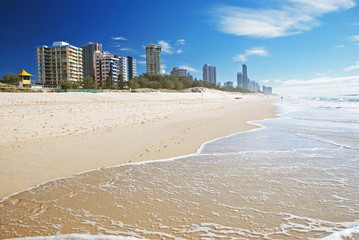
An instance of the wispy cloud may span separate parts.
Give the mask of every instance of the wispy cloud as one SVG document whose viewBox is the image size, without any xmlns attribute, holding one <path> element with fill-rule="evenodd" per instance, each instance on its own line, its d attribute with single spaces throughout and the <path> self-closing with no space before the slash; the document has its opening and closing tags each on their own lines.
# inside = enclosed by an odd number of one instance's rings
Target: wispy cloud
<svg viewBox="0 0 359 240">
<path fill-rule="evenodd" d="M 127 40 L 127 39 L 121 36 L 117 37 L 112 37 L 113 40 Z"/>
<path fill-rule="evenodd" d="M 185 69 L 192 72 L 196 72 L 196 73 L 199 71 L 194 68 L 190 66 L 186 65 L 180 65 L 179 68 L 181 69 Z"/>
<path fill-rule="evenodd" d="M 268 56 L 268 51 L 263 47 L 254 47 L 256 48 L 252 48 L 245 51 L 245 53 L 236 55 L 232 59 L 235 61 L 244 62 L 248 61 L 248 57 L 253 56 L 251 55 L 262 56 Z"/>
<path fill-rule="evenodd" d="M 278 5 L 276 8 L 266 9 L 245 8 L 233 6 L 223 6 L 215 9 L 214 14 L 217 21 L 217 25 L 219 30 L 225 33 L 241 36 L 247 36 L 261 38 L 273 38 L 301 33 L 301 32 L 308 31 L 320 25 L 319 17 L 331 12 L 349 9 L 356 5 L 355 0 L 289 0 L 287 1 L 278 1 Z"/>
<path fill-rule="evenodd" d="M 354 35 L 350 37 L 350 40 L 357 43 L 355 44 L 358 45 L 359 45 L 359 35 Z"/>
<path fill-rule="evenodd" d="M 158 45 L 162 46 L 161 47 L 161 51 L 166 52 L 164 53 L 172 54 L 173 52 L 173 50 L 171 46 L 168 42 L 161 40 L 159 42 L 158 40 Z"/>
<path fill-rule="evenodd" d="M 146 63 L 146 61 L 137 61 L 138 64 L 142 64 L 145 65 Z"/>
<path fill-rule="evenodd" d="M 299 79 L 294 79 L 282 82 L 280 86 L 275 86 L 275 92 L 285 95 L 290 95 L 313 96 L 321 96 L 325 93 L 327 95 L 333 95 L 344 94 L 355 93 L 359 92 L 359 75 L 355 76 L 337 77 L 320 77 L 312 79 L 307 80 Z"/>
<path fill-rule="evenodd" d="M 158 41 L 158 45 L 162 46 L 161 47 L 161 51 L 165 52 L 163 53 L 171 54 L 175 53 L 179 54 L 183 52 L 183 50 L 181 49 L 177 49 L 177 50 L 172 47 L 170 43 L 163 40 L 159 40 L 161 41 Z M 181 40 L 177 40 L 178 43 L 182 45 L 185 45 L 185 43 L 184 39 L 179 39 Z"/>
<path fill-rule="evenodd" d="M 185 39 L 181 39 L 177 40 L 177 44 L 178 43 L 181 45 L 185 45 L 186 44 Z"/>
<path fill-rule="evenodd" d="M 357 69 L 359 69 L 359 61 L 357 61 L 356 60 L 355 65 L 350 66 L 343 69 L 345 71 L 351 71 Z"/>
<path fill-rule="evenodd" d="M 143 55 L 139 55 L 141 56 L 139 57 L 146 58 L 146 54 L 141 54 Z"/>
<path fill-rule="evenodd" d="M 119 48 L 120 51 L 131 51 L 131 49 L 129 48 Z"/>
</svg>

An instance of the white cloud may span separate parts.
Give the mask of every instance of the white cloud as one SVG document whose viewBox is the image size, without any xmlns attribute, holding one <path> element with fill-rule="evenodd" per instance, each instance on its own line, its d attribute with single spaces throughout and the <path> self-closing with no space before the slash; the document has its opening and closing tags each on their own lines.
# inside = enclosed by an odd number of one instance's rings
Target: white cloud
<svg viewBox="0 0 359 240">
<path fill-rule="evenodd" d="M 146 62 L 147 61 L 137 61 L 138 64 L 144 64 L 145 66 Z"/>
<path fill-rule="evenodd" d="M 173 49 L 173 48 L 170 44 L 170 43 L 163 40 L 159 40 L 161 41 L 158 41 L 158 45 L 162 46 L 161 47 L 161 51 L 165 52 L 163 53 L 171 54 L 175 53 L 179 54 L 183 52 L 181 49 Z M 181 39 L 176 41 L 183 45 L 185 44 L 184 39 Z"/>
<path fill-rule="evenodd" d="M 290 0 L 286 1 L 278 1 L 279 5 L 277 8 L 265 9 L 255 9 L 230 6 L 219 7 L 214 11 L 217 19 L 218 29 L 225 33 L 241 36 L 247 36 L 261 38 L 273 38 L 301 33 L 301 32 L 308 31 L 320 25 L 318 18 L 325 14 L 335 11 L 344 10 L 351 8 L 355 6 L 355 0 Z"/>
<path fill-rule="evenodd" d="M 139 57 L 146 58 L 146 54 L 141 54 L 143 55 L 139 55 L 141 56 Z"/>
<path fill-rule="evenodd" d="M 167 66 L 165 65 L 167 64 L 161 64 L 161 70 L 165 70 Z"/>
<path fill-rule="evenodd" d="M 233 57 L 232 59 L 235 61 L 244 62 L 248 61 L 248 57 L 253 56 L 251 55 L 262 56 L 268 56 L 268 51 L 263 47 L 256 47 L 254 48 L 253 48 L 246 50 L 244 54 L 239 54 Z"/>
<path fill-rule="evenodd" d="M 351 41 L 357 42 L 358 40 L 359 42 L 359 35 L 354 35 L 350 37 Z"/>
<path fill-rule="evenodd" d="M 298 79 L 294 79 L 286 81 L 283 81 L 281 85 L 274 87 L 274 92 L 278 93 L 282 95 L 288 95 L 311 96 L 326 96 L 331 95 L 346 94 L 355 93 L 359 92 L 359 74 L 358 76 L 336 77 L 322 77 L 306 80 Z"/>
<path fill-rule="evenodd" d="M 186 44 L 184 39 L 181 39 L 177 40 L 177 44 L 178 43 L 182 45 L 185 45 Z"/>
<path fill-rule="evenodd" d="M 186 65 L 180 65 L 179 68 L 181 69 L 185 69 L 192 72 L 196 72 L 196 73 L 199 71 L 194 68 L 190 66 Z"/>
<path fill-rule="evenodd" d="M 248 61 L 247 57 L 243 54 L 239 54 L 231 58 L 235 61 L 244 62 Z"/>
<path fill-rule="evenodd" d="M 355 65 L 347 67 L 342 70 L 346 71 L 351 71 L 357 69 L 359 69 L 359 61 L 355 62 Z"/>
<path fill-rule="evenodd" d="M 128 40 L 125 38 L 120 36 L 118 37 L 112 37 L 113 40 Z"/>
<path fill-rule="evenodd" d="M 130 51 L 132 49 L 128 48 L 121 48 L 118 50 L 123 51 Z"/>
<path fill-rule="evenodd" d="M 164 53 L 172 54 L 173 52 L 172 48 L 168 42 L 161 40 L 159 42 L 158 40 L 158 45 L 162 46 L 161 47 L 161 51 L 166 52 Z"/>
</svg>

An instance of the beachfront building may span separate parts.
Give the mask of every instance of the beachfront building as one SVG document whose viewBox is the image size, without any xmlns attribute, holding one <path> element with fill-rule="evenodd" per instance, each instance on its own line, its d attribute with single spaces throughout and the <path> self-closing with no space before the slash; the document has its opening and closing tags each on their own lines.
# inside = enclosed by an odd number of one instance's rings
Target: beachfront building
<svg viewBox="0 0 359 240">
<path fill-rule="evenodd" d="M 223 86 L 224 88 L 229 87 L 233 87 L 233 83 L 234 82 L 228 81 L 224 83 Z"/>
<path fill-rule="evenodd" d="M 178 67 L 174 67 L 171 72 L 171 75 L 176 76 L 181 76 L 186 77 L 187 75 L 187 70 L 185 69 L 179 69 Z"/>
<path fill-rule="evenodd" d="M 18 72 L 18 76 L 20 76 L 21 80 L 19 83 L 20 88 L 21 87 L 24 87 L 31 88 L 31 77 L 34 76 L 28 73 L 23 69 L 19 74 Z"/>
<path fill-rule="evenodd" d="M 71 45 L 69 43 L 61 41 L 53 42 L 53 46 L 48 46 L 44 45 L 37 48 L 37 58 L 39 82 L 45 87 L 58 88 L 62 82 L 67 81 L 79 82 L 83 80 L 83 62 L 82 49 Z"/>
<path fill-rule="evenodd" d="M 111 85 L 116 85 L 117 83 L 120 72 L 119 62 L 120 62 L 118 57 L 114 55 L 107 52 L 101 51 L 95 51 L 93 57 L 93 66 L 94 70 L 96 87 L 98 88 L 101 87 L 105 87 L 106 81 L 109 77 L 109 79 Z"/>
<path fill-rule="evenodd" d="M 211 66 L 207 64 L 206 63 L 203 67 L 203 81 L 204 81 L 215 84 L 216 86 L 216 68 L 215 66 Z"/>
<path fill-rule="evenodd" d="M 237 88 L 243 88 L 243 76 L 241 72 L 238 72 L 237 75 Z"/>
<path fill-rule="evenodd" d="M 262 86 L 263 92 L 263 94 L 268 95 L 272 95 L 272 87 L 270 87 Z"/>
<path fill-rule="evenodd" d="M 248 90 L 252 91 L 253 92 L 259 92 L 260 90 L 260 86 L 257 82 L 253 81 L 251 81 L 249 80 Z"/>
<path fill-rule="evenodd" d="M 148 44 L 146 47 L 146 73 L 150 74 L 151 75 L 158 75 L 160 74 L 161 66 L 161 60 L 160 56 L 161 52 L 161 47 L 154 44 Z"/>
<path fill-rule="evenodd" d="M 121 74 L 123 78 L 123 81 L 127 82 L 128 80 L 128 70 L 127 57 L 118 57 L 119 61 L 119 74 Z"/>
<path fill-rule="evenodd" d="M 127 77 L 128 81 L 132 79 L 137 76 L 137 73 L 136 60 L 129 56 L 127 56 Z"/>
<path fill-rule="evenodd" d="M 84 78 L 93 76 L 93 56 L 95 51 L 102 51 L 102 44 L 90 42 L 89 41 L 86 45 L 82 46 L 81 47 L 83 51 L 83 76 Z"/>
</svg>

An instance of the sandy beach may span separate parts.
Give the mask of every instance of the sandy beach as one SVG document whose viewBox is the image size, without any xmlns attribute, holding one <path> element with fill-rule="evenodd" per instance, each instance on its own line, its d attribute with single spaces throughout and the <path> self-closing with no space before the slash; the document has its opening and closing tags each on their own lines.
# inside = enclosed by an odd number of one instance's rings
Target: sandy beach
<svg viewBox="0 0 359 240">
<path fill-rule="evenodd" d="M 204 142 L 236 132 L 247 130 L 256 127 L 247 123 L 247 121 L 274 117 L 273 106 L 269 105 L 272 100 L 266 96 L 250 94 L 229 93 L 210 90 L 205 90 L 202 97 L 201 93 L 168 93 L 160 92 L 136 93 L 1 93 L 0 102 L 0 167 L 0 198 L 10 195 L 49 180 L 73 175 L 84 171 L 132 162 L 161 159 L 195 153 Z"/>
</svg>

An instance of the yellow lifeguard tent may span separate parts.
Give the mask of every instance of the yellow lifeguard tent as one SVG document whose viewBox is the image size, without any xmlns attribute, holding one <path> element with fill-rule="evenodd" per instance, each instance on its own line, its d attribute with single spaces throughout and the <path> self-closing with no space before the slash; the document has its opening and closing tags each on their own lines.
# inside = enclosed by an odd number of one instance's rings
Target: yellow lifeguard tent
<svg viewBox="0 0 359 240">
<path fill-rule="evenodd" d="M 17 75 L 21 77 L 21 81 L 19 82 L 19 86 L 22 87 L 30 87 L 31 89 L 31 77 L 34 76 L 28 73 L 23 69 L 23 70 Z"/>
</svg>

